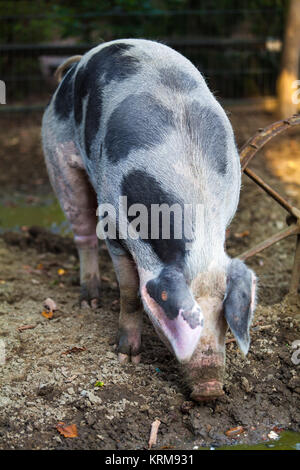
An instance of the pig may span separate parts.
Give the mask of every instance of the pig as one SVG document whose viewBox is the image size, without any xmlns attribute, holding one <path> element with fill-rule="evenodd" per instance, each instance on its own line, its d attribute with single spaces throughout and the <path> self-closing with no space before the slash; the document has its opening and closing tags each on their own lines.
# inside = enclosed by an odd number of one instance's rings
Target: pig
<svg viewBox="0 0 300 470">
<path fill-rule="evenodd" d="M 255 307 L 256 276 L 241 260 L 230 258 L 225 251 L 225 232 L 237 209 L 241 182 L 241 168 L 232 128 L 226 114 L 208 87 L 202 75 L 190 61 L 176 51 L 161 43 L 142 39 L 126 39 L 103 43 L 75 59 L 56 90 L 43 116 L 42 136 L 45 159 L 51 183 L 72 228 L 80 262 L 80 301 L 82 306 L 98 307 L 101 297 L 98 258 L 98 237 L 103 237 L 112 260 L 120 290 L 120 309 L 117 354 L 121 363 L 139 363 L 141 356 L 141 339 L 143 311 L 147 314 L 159 336 L 180 363 L 193 400 L 200 402 L 222 397 L 225 366 L 225 334 L 230 327 L 243 354 L 247 354 L 250 342 L 249 331 Z M 109 211 L 99 212 L 99 208 L 119 207 L 120 198 L 126 201 L 129 209 L 125 219 L 129 227 L 137 207 L 148 209 L 143 231 L 135 229 L 135 236 L 125 236 L 119 225 L 120 212 L 113 218 Z M 179 221 L 171 209 L 168 217 L 161 213 L 155 227 L 149 214 L 152 207 L 192 207 Z M 169 220 L 170 236 L 164 236 L 161 226 Z M 183 224 L 189 227 L 188 234 L 174 234 Z M 202 207 L 200 219 L 195 216 L 195 207 Z M 114 230 L 105 232 L 104 219 Z M 68 63 L 60 67 L 60 75 Z"/>
</svg>

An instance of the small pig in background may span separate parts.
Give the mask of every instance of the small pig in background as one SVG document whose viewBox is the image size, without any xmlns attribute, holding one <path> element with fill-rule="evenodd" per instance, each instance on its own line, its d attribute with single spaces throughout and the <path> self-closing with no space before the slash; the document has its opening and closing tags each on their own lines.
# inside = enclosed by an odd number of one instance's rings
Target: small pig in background
<svg viewBox="0 0 300 470">
<path fill-rule="evenodd" d="M 231 126 L 225 113 L 208 88 L 202 76 L 189 60 L 165 45 L 147 40 L 127 39 L 101 44 L 77 59 L 62 80 L 44 114 L 42 127 L 43 147 L 50 180 L 73 230 L 80 260 L 81 304 L 97 308 L 100 298 L 100 283 L 96 208 L 101 205 L 117 208 L 121 198 L 127 197 L 129 224 L 135 212 L 129 211 L 142 205 L 150 212 L 153 205 L 202 206 L 201 225 L 183 211 L 183 222 L 192 228 L 190 236 L 175 237 L 175 215 L 170 215 L 170 237 L 165 239 L 162 232 L 163 217 L 159 218 L 159 227 L 151 226 L 151 216 L 147 217 L 146 232 L 137 237 L 125 237 L 118 231 L 119 214 L 116 219 L 115 236 L 107 236 L 106 242 L 119 283 L 121 308 L 119 322 L 118 357 L 122 363 L 140 361 L 143 308 L 148 315 L 160 337 L 183 365 L 184 374 L 194 400 L 200 401 L 222 397 L 225 365 L 225 335 L 229 325 L 242 352 L 247 354 L 250 342 L 249 331 L 255 305 L 255 275 L 241 260 L 229 258 L 224 250 L 225 230 L 237 210 L 241 180 L 240 162 Z M 158 237 L 151 236 L 153 228 L 158 230 Z M 68 61 L 60 69 L 58 75 L 67 67 Z"/>
</svg>

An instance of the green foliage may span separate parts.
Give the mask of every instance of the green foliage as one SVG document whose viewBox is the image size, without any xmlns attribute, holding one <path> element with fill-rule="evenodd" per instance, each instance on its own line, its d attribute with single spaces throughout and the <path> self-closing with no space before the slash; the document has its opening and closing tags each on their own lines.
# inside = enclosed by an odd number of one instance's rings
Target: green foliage
<svg viewBox="0 0 300 470">
<path fill-rule="evenodd" d="M 17 1 L 0 1 L 0 43 L 29 43 L 42 42 L 51 39 L 55 25 L 52 19 L 47 17 L 43 18 L 34 18 L 34 16 L 42 14 L 49 6 L 49 1 L 45 0 L 28 1 L 22 0 Z"/>
<path fill-rule="evenodd" d="M 125 36 L 138 37 L 147 37 L 218 36 L 226 37 L 241 27 L 256 35 L 263 36 L 281 36 L 283 27 L 282 14 L 276 14 L 276 8 L 286 11 L 287 0 L 251 0 L 247 1 L 233 0 L 116 0 L 109 1 L 103 0 L 40 0 L 30 1 L 20 0 L 0 1 L 0 43 L 29 43 L 48 42 L 55 39 L 73 37 L 79 41 L 88 42 Z M 260 11 L 266 9 L 274 10 L 271 20 L 269 15 Z M 194 14 L 187 14 L 186 10 L 196 10 Z M 178 15 L 169 15 L 169 11 L 178 12 Z M 110 12 L 114 16 L 107 16 Z"/>
<path fill-rule="evenodd" d="M 285 17 L 288 3 L 286 0 L 105 0 L 0 0 L 0 44 L 31 44 L 48 43 L 67 39 L 71 42 L 93 44 L 113 39 L 128 37 L 140 37 L 157 39 L 218 38 L 253 38 L 282 37 Z M 246 46 L 237 48 L 180 48 L 180 52 L 190 58 L 210 80 L 211 87 L 223 96 L 241 96 L 258 94 L 264 88 L 263 93 L 270 94 L 274 92 L 274 85 L 278 67 L 279 54 L 270 53 L 265 50 L 251 50 Z M 32 83 L 42 83 L 39 63 L 35 57 L 22 57 L 11 54 L 1 54 L 0 59 L 1 78 L 11 80 L 10 88 L 14 95 L 32 89 Z M 24 84 L 20 85 L 19 77 L 25 77 Z"/>
</svg>

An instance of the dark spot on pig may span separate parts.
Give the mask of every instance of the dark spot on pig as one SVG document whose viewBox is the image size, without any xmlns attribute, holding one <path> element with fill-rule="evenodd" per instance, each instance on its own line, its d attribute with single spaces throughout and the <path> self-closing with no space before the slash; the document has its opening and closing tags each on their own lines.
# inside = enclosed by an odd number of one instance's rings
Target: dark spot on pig
<svg viewBox="0 0 300 470">
<path fill-rule="evenodd" d="M 75 120 L 78 126 L 82 119 L 82 111 L 83 99 L 89 94 L 95 96 L 106 85 L 112 80 L 121 81 L 135 73 L 139 70 L 139 61 L 134 57 L 128 55 L 124 55 L 125 52 L 130 50 L 133 46 L 128 44 L 118 43 L 105 47 L 92 55 L 88 62 L 79 69 L 76 76 L 75 81 L 74 93 L 75 97 Z M 94 124 L 99 128 L 99 122 Z"/>
<path fill-rule="evenodd" d="M 108 157 L 112 163 L 116 163 L 122 159 L 127 157 L 130 152 L 134 150 L 144 149 L 147 150 L 158 144 L 162 143 L 170 127 L 174 126 L 173 117 L 173 112 L 161 104 L 155 97 L 148 93 L 143 93 L 139 94 L 133 94 L 128 96 L 115 108 L 110 117 L 107 126 L 107 131 L 104 143 Z"/>
<path fill-rule="evenodd" d="M 91 90 L 88 99 L 86 112 L 85 127 L 84 131 L 85 139 L 85 148 L 87 157 L 91 159 L 91 146 L 94 139 L 100 127 L 101 114 L 102 110 L 102 91 L 94 87 Z M 101 155 L 102 151 L 98 154 Z"/>
<path fill-rule="evenodd" d="M 185 279 L 183 273 L 173 266 L 168 266 L 163 268 L 158 277 L 149 281 L 146 285 L 147 292 L 154 301 L 159 304 L 166 314 L 168 318 L 173 319 L 177 317 L 179 313 L 179 310 L 190 311 L 192 310 L 194 303 L 193 298 L 189 290 Z M 168 297 L 166 301 L 162 300 L 161 295 L 162 290 L 168 292 Z M 191 328 L 194 328 L 200 324 L 195 321 L 190 323 Z"/>
<path fill-rule="evenodd" d="M 79 125 L 82 120 L 82 102 L 85 97 L 87 94 L 87 83 L 85 78 L 84 67 L 82 66 L 78 69 L 74 82 L 74 116 L 76 124 Z"/>
<path fill-rule="evenodd" d="M 142 204 L 147 208 L 148 214 L 148 231 L 147 236 L 141 237 L 144 242 L 150 244 L 153 250 L 160 259 L 166 263 L 173 263 L 181 267 L 186 253 L 185 244 L 191 240 L 184 238 L 184 221 L 183 202 L 176 196 L 170 192 L 166 192 L 155 178 L 145 172 L 140 170 L 136 170 L 123 177 L 121 188 L 122 195 L 127 197 L 127 201 L 128 207 L 134 204 Z M 176 220 L 174 212 L 170 210 L 170 235 L 169 239 L 164 239 L 162 227 L 163 221 L 163 212 L 158 213 L 158 221 L 159 225 L 157 233 L 157 239 L 151 238 L 151 204 L 167 204 L 169 208 L 175 204 L 182 210 L 182 218 Z M 182 238 L 174 238 L 180 234 L 178 223 L 181 223 L 181 230 Z M 129 223 L 136 217 L 128 216 Z"/>
<path fill-rule="evenodd" d="M 87 65 L 89 68 L 92 59 L 96 62 L 100 73 L 102 73 L 103 78 L 103 82 L 106 86 L 111 80 L 121 81 L 138 72 L 140 68 L 139 61 L 137 58 L 124 53 L 129 51 L 133 46 L 129 44 L 121 43 L 116 43 L 105 47 L 95 54 L 89 61 Z"/>
<path fill-rule="evenodd" d="M 186 93 L 191 91 L 196 88 L 197 88 L 198 84 L 196 80 L 188 73 L 183 71 L 175 66 L 161 68 L 159 72 L 161 81 L 162 84 L 167 87 L 174 91 Z"/>
<path fill-rule="evenodd" d="M 199 158 L 203 158 L 216 172 L 222 175 L 226 175 L 227 165 L 227 132 L 221 119 L 216 112 L 194 100 L 190 104 L 186 106 L 185 116 L 186 128 L 190 137 L 197 145 L 200 151 Z"/>
<path fill-rule="evenodd" d="M 55 111 L 58 117 L 62 119 L 67 119 L 72 111 L 73 103 L 73 77 L 76 69 L 76 65 L 73 65 L 70 69 L 65 75 L 58 89 L 57 93 L 55 97 L 54 106 Z"/>
</svg>

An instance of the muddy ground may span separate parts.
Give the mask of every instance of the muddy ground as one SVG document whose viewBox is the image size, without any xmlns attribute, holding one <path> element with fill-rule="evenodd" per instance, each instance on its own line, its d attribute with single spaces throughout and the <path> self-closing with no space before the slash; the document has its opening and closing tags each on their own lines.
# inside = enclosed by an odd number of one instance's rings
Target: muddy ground
<svg viewBox="0 0 300 470">
<path fill-rule="evenodd" d="M 0 449 L 142 449 L 147 447 L 151 424 L 156 417 L 161 421 L 156 449 L 188 449 L 204 446 L 266 441 L 271 430 L 289 429 L 300 431 L 299 393 L 300 389 L 299 367 L 292 362 L 292 342 L 300 339 L 300 305 L 299 296 L 288 302 L 285 297 L 288 292 L 295 239 L 285 240 L 248 261 L 259 277 L 259 302 L 251 332 L 252 344 L 247 358 L 242 357 L 235 342 L 228 342 L 225 396 L 213 403 L 195 404 L 188 401 L 188 394 L 182 381 L 180 368 L 157 337 L 146 318 L 143 339 L 143 356 L 141 365 L 120 366 L 115 355 L 115 342 L 118 320 L 118 288 L 109 257 L 104 245 L 100 246 L 100 263 L 102 275 L 102 306 L 96 311 L 80 310 L 78 306 L 78 262 L 72 241 L 38 229 L 25 227 L 21 233 L 6 233 L 0 240 L 0 345 L 5 346 L 6 360 L 0 369 Z M 39 115 L 19 118 L 1 118 L 0 174 L 1 196 L 3 200 L 16 191 L 31 195 L 50 193 L 39 141 Z M 228 234 L 228 249 L 232 256 L 236 256 L 268 236 L 285 227 L 285 212 L 245 177 L 239 209 Z M 253 162 L 252 167 L 292 202 L 300 205 L 299 181 L 300 161 L 300 129 L 276 138 Z M 259 127 L 263 127 L 276 119 L 270 114 L 233 111 L 230 115 L 238 143 L 242 143 Z M 77 425 L 78 438 L 64 438 L 55 428 L 59 421 Z M 53 298 L 59 307 L 51 320 L 42 316 L 43 301 L 48 297 Z M 228 437 L 225 432 L 238 426 L 242 427 L 240 434 Z M 103 382 L 103 386 L 95 387 L 96 382 Z M 18 330 L 25 325 L 31 328 Z"/>
</svg>

